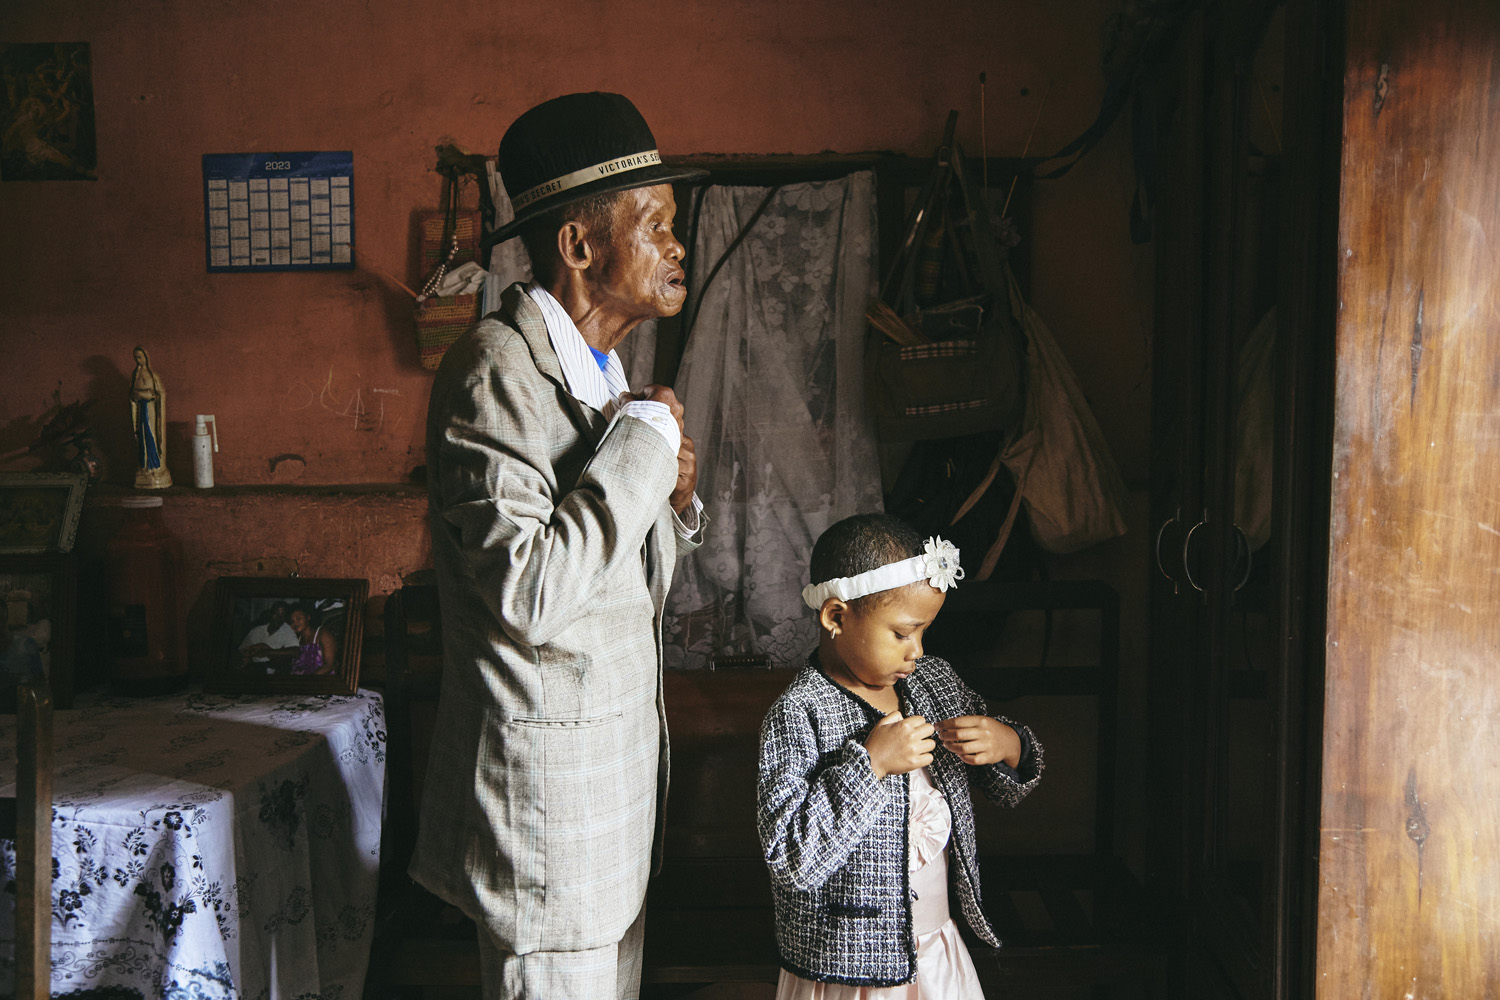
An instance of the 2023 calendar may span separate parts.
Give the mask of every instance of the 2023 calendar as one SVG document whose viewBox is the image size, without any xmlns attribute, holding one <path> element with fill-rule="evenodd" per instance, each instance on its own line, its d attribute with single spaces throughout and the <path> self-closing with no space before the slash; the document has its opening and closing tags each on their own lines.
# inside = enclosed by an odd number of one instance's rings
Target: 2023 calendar
<svg viewBox="0 0 1500 1000">
<path fill-rule="evenodd" d="M 352 152 L 348 151 L 209 154 L 203 156 L 207 270 L 213 272 L 352 269 L 354 265 L 354 234 Z"/>
</svg>

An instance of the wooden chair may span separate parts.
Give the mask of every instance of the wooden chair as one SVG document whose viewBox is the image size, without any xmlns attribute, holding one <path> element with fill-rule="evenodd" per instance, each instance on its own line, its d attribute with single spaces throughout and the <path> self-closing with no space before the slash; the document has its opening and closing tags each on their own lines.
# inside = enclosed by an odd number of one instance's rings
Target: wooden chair
<svg viewBox="0 0 1500 1000">
<path fill-rule="evenodd" d="M 642 996 L 651 1000 L 669 1000 L 710 984 L 775 983 L 779 972 L 769 878 L 756 830 L 756 774 L 760 723 L 769 707 L 796 671 L 761 667 L 667 672 L 664 683 L 671 751 L 671 784 L 666 810 L 664 867 L 648 888 Z"/>
<path fill-rule="evenodd" d="M 0 838 L 14 840 L 16 854 L 15 993 L 16 1000 L 43 1000 L 50 996 L 50 956 L 51 936 L 53 719 L 51 692 L 45 677 L 14 679 L 16 706 L 16 795 L 0 799 Z"/>
<path fill-rule="evenodd" d="M 986 909 L 1005 947 L 996 952 L 976 947 L 975 956 L 986 989 L 998 995 L 1051 995 L 1050 990 L 1067 990 L 1072 995 L 1151 997 L 1164 995 L 1168 950 L 1147 911 L 1145 890 L 1115 851 L 1115 822 L 1120 601 L 1116 592 L 1100 580 L 1003 582 L 966 582 L 951 594 L 929 640 L 937 653 L 950 656 L 967 683 L 987 699 L 991 711 L 1006 711 L 1005 702 L 1018 698 L 1092 697 L 1097 704 L 1092 850 L 1087 853 L 1010 855 L 980 854 Z M 995 624 L 1029 612 L 1045 616 L 1043 650 L 1038 664 L 1026 666 L 985 666 L 985 653 L 1001 630 Z M 1099 641 L 1092 664 L 1054 663 L 1046 651 L 1054 631 L 1054 614 L 1095 615 Z M 1037 731 L 1044 746 L 1069 736 Z"/>
<path fill-rule="evenodd" d="M 479 989 L 479 971 L 476 926 L 456 908 L 433 896 L 406 874 L 415 844 L 420 790 L 441 680 L 441 611 L 435 584 L 408 584 L 388 597 L 384 610 L 388 768 L 387 816 L 382 837 L 382 858 L 376 933 L 365 993 L 366 1000 L 384 1000 L 420 996 L 422 989 Z"/>
</svg>

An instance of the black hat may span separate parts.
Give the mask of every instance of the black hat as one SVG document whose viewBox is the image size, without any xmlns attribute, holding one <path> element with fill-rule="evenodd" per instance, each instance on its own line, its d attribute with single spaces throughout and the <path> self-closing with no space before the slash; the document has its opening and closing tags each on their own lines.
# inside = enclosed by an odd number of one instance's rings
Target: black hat
<svg viewBox="0 0 1500 1000">
<path fill-rule="evenodd" d="M 512 238 L 525 223 L 547 211 L 597 194 L 707 176 L 706 171 L 663 165 L 651 130 L 633 104 L 623 95 L 595 92 L 565 95 L 537 105 L 520 116 L 506 132 L 499 145 L 497 164 L 515 213 L 513 220 L 496 231 L 486 242 L 493 243 Z"/>
</svg>

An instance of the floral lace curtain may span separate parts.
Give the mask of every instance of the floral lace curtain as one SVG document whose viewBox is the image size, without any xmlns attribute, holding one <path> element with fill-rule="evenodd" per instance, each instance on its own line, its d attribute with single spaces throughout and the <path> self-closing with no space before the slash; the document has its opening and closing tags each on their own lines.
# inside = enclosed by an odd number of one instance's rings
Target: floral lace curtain
<svg viewBox="0 0 1500 1000">
<path fill-rule="evenodd" d="M 678 565 L 664 624 L 668 667 L 703 667 L 712 655 L 759 653 L 778 666 L 798 662 L 815 643 L 815 623 L 800 599 L 812 544 L 827 525 L 853 513 L 880 510 L 882 501 L 874 428 L 864 397 L 862 358 L 866 304 L 876 291 L 876 221 L 873 174 L 862 172 L 837 180 L 764 188 L 710 186 L 702 200 L 690 265 L 692 328 L 675 384 L 699 461 L 698 491 L 711 518 L 702 547 Z M 769 195 L 760 215 L 705 288 L 710 272 Z"/>
</svg>

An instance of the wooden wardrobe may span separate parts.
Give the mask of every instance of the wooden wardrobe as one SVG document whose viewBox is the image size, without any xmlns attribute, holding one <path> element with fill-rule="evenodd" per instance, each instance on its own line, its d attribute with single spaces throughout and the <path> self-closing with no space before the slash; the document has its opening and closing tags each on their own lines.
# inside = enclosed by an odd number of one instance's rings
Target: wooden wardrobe
<svg viewBox="0 0 1500 1000">
<path fill-rule="evenodd" d="M 1158 291 L 1153 414 L 1152 525 L 1156 529 L 1151 607 L 1153 820 L 1149 880 L 1177 949 L 1175 993 L 1195 998 L 1500 997 L 1500 498 L 1500 5 L 1493 0 L 1224 2 L 1200 6 L 1184 20 L 1146 106 L 1155 116 Z"/>
</svg>

